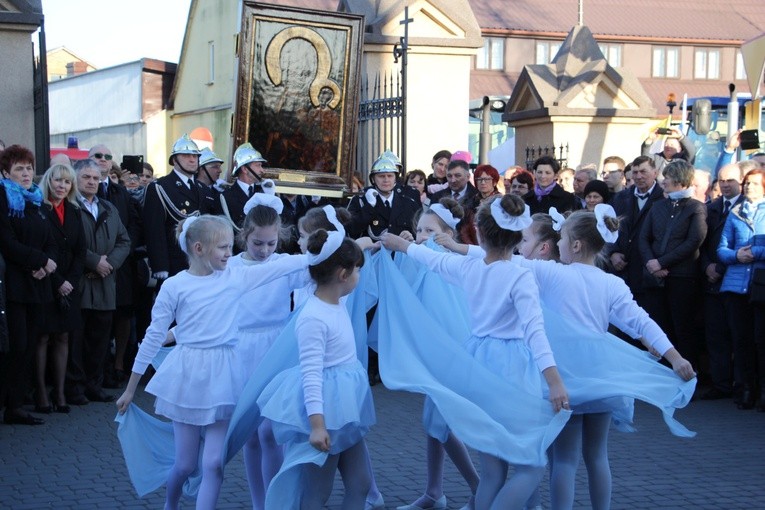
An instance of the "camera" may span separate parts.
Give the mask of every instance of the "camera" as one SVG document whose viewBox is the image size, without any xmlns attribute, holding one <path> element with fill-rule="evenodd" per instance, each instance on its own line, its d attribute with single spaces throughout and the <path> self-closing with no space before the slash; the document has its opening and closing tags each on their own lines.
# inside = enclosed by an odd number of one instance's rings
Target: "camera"
<svg viewBox="0 0 765 510">
<path fill-rule="evenodd" d="M 672 134 L 672 130 L 668 128 L 658 128 L 656 131 L 657 134 L 664 135 L 668 135 Z"/>
<path fill-rule="evenodd" d="M 751 150 L 760 148 L 759 133 L 757 129 L 750 129 L 741 131 L 739 136 L 740 142 L 740 148 L 743 150 Z"/>
</svg>

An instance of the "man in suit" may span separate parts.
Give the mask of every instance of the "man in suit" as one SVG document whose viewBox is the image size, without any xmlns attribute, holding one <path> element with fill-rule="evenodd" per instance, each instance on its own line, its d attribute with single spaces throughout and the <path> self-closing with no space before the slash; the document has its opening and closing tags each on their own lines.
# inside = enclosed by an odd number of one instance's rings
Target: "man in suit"
<svg viewBox="0 0 765 510">
<path fill-rule="evenodd" d="M 700 262 L 704 285 L 704 311 L 705 333 L 712 387 L 701 395 L 702 399 L 709 400 L 727 398 L 732 395 L 732 342 L 730 328 L 725 316 L 723 298 L 719 291 L 726 268 L 719 260 L 717 249 L 729 211 L 736 205 L 744 200 L 741 190 L 741 181 L 744 173 L 741 168 L 744 163 L 724 165 L 718 174 L 721 196 L 707 204 L 707 236 L 701 248 Z"/>
<path fill-rule="evenodd" d="M 380 158 L 374 164 L 370 172 L 370 179 L 373 185 L 365 189 L 363 194 L 354 196 L 348 206 L 348 210 L 352 217 L 347 229 L 350 237 L 357 238 L 368 235 L 377 236 L 381 235 L 384 230 L 397 235 L 406 230 L 411 232 L 413 228 L 413 220 L 415 213 L 422 208 L 418 198 L 417 202 L 404 191 L 403 187 L 397 181 L 398 169 L 388 158 Z"/>
<path fill-rule="evenodd" d="M 66 381 L 67 402 L 79 405 L 89 401 L 110 402 L 115 398 L 102 390 L 104 367 L 110 342 L 113 315 L 117 305 L 117 293 L 115 273 L 128 257 L 131 247 L 131 241 L 115 207 L 110 202 L 97 198 L 100 181 L 99 165 L 93 160 L 87 159 L 76 164 L 77 178 L 86 248 L 85 269 L 79 286 L 81 299 L 82 327 L 73 336 Z"/>
<path fill-rule="evenodd" d="M 225 214 L 236 228 L 241 228 L 244 222 L 245 215 L 243 210 L 246 203 L 253 194 L 262 191 L 260 182 L 265 171 L 263 165 L 266 161 L 261 154 L 249 142 L 239 146 L 235 152 L 234 159 L 233 175 L 236 179 L 231 186 L 223 192 L 221 204 Z"/>
<path fill-rule="evenodd" d="M 117 304 L 117 309 L 114 315 L 113 328 L 115 343 L 115 353 L 116 361 L 112 364 L 111 354 L 104 378 L 104 388 L 119 388 L 125 369 L 124 359 L 130 335 L 131 321 L 134 313 L 133 308 L 133 285 L 135 277 L 135 262 L 133 255 L 135 248 L 140 244 L 142 227 L 141 223 L 139 202 L 133 198 L 124 186 L 112 182 L 109 175 L 113 163 L 112 158 L 112 152 L 106 145 L 98 144 L 89 149 L 89 157 L 98 164 L 101 174 L 101 182 L 99 183 L 97 197 L 102 200 L 107 200 L 117 209 L 120 218 L 127 231 L 131 241 L 131 248 L 129 257 L 116 272 Z"/>
<path fill-rule="evenodd" d="M 448 188 L 444 189 L 437 193 L 432 197 L 431 203 L 437 203 L 441 198 L 450 197 L 458 201 L 466 211 L 470 211 L 474 214 L 480 203 L 480 195 L 477 189 L 469 181 L 470 172 L 468 163 L 460 159 L 450 161 L 447 171 L 447 178 Z"/>
<path fill-rule="evenodd" d="M 215 203 L 207 188 L 195 179 L 199 166 L 199 158 L 200 152 L 196 143 L 185 133 L 173 146 L 169 161 L 174 170 L 150 184 L 146 189 L 143 213 L 144 227 L 148 256 L 153 278 L 160 282 L 170 276 L 174 275 L 188 267 L 186 256 L 181 250 L 177 243 L 175 232 L 178 223 L 187 217 L 202 214 L 214 214 Z"/>
<path fill-rule="evenodd" d="M 642 306 L 645 304 L 645 295 L 642 284 L 643 274 L 643 264 L 639 249 L 639 235 L 644 221 L 653 203 L 663 198 L 663 190 L 656 181 L 657 172 L 653 159 L 649 156 L 640 156 L 632 162 L 632 177 L 634 184 L 618 193 L 614 197 L 612 203 L 616 213 L 621 218 L 618 239 L 616 243 L 608 245 L 606 251 L 617 274 L 625 280 L 638 304 Z"/>
</svg>

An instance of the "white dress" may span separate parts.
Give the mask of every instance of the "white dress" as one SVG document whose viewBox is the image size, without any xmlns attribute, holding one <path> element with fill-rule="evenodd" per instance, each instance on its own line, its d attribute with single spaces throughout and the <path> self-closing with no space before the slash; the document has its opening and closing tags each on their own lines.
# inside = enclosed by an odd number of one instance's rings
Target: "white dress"
<svg viewBox="0 0 765 510">
<path fill-rule="evenodd" d="M 196 276 L 184 271 L 170 278 L 163 283 L 152 310 L 152 322 L 141 345 L 133 367 L 134 372 L 143 374 L 161 346 L 173 321 L 177 322 L 174 332 L 177 345 L 169 354 L 147 386 L 146 391 L 157 396 L 155 411 L 175 421 L 195 425 L 207 425 L 219 420 L 229 419 L 245 383 L 244 372 L 236 352 L 238 325 L 237 321 L 238 301 L 243 294 L 274 279 L 307 266 L 307 258 L 303 256 L 283 257 L 271 264 L 249 267 L 228 268 L 205 276 Z"/>
</svg>

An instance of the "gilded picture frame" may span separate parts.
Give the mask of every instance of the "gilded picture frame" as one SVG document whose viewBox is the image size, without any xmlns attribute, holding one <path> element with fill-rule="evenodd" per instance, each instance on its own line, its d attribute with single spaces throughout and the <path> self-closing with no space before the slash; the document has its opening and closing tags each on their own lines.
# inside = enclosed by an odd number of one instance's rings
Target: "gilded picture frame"
<svg viewBox="0 0 765 510">
<path fill-rule="evenodd" d="M 290 193 L 330 196 L 340 196 L 347 193 L 353 169 L 353 153 L 355 149 L 359 94 L 359 79 L 363 38 L 363 16 L 263 4 L 244 1 L 238 51 L 239 61 L 237 84 L 237 98 L 232 126 L 233 149 L 248 141 L 268 160 L 266 176 L 275 180 L 279 191 Z"/>
</svg>

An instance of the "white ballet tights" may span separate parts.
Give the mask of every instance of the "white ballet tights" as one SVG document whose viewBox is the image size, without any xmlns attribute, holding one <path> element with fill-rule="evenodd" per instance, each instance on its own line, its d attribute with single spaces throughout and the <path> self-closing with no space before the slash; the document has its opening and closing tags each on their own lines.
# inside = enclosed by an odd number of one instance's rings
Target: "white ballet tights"
<svg viewBox="0 0 765 510">
<path fill-rule="evenodd" d="M 579 462 L 580 450 L 587 469 L 590 499 L 593 510 L 606 510 L 610 508 L 612 482 L 607 447 L 608 432 L 611 420 L 611 413 L 593 413 L 595 414 L 572 415 L 560 434 L 553 443 L 552 450 L 550 486 L 552 510 L 570 509 L 573 505 L 574 499 L 575 477 Z"/>
<path fill-rule="evenodd" d="M 338 454 L 329 456 L 324 465 L 320 467 L 314 464 L 308 464 L 304 466 L 305 481 L 304 487 L 304 499 L 301 510 L 320 510 L 330 495 L 334 479 L 335 469 L 339 470 L 342 478 L 345 494 L 341 508 L 343 510 L 357 510 L 364 507 L 366 497 L 370 488 L 370 478 L 366 463 L 366 448 L 363 440 Z"/>
<path fill-rule="evenodd" d="M 178 510 L 184 483 L 197 467 L 199 459 L 199 451 L 202 430 L 205 429 L 205 440 L 202 455 L 202 477 L 197 499 L 196 508 L 200 510 L 215 509 L 222 482 L 222 452 L 226 433 L 230 420 L 221 420 L 206 426 L 199 426 L 173 422 L 175 450 L 175 462 L 168 475 L 165 510 Z"/>
<path fill-rule="evenodd" d="M 516 465 L 514 474 L 507 480 L 507 476 L 509 464 L 505 461 L 481 452 L 480 457 L 482 470 L 475 501 L 475 509 L 480 510 L 521 510 L 543 477 L 545 468 L 540 466 Z"/>
<path fill-rule="evenodd" d="M 283 448 L 277 444 L 273 434 L 272 425 L 270 420 L 265 419 L 244 445 L 243 452 L 246 472 L 251 495 L 253 510 L 264 510 L 266 491 L 271 481 L 282 465 L 284 457 Z"/>
</svg>

